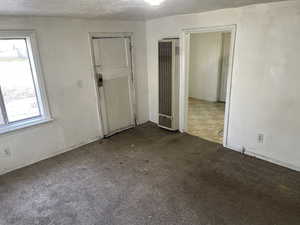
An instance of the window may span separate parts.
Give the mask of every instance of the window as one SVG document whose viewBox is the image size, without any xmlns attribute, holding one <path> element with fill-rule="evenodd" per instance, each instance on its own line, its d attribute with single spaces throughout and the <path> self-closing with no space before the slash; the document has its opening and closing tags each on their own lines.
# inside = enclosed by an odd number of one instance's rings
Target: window
<svg viewBox="0 0 300 225">
<path fill-rule="evenodd" d="M 0 133 L 1 133 L 49 121 L 50 117 L 41 75 L 41 70 L 39 67 L 37 51 L 33 32 L 0 32 Z"/>
</svg>

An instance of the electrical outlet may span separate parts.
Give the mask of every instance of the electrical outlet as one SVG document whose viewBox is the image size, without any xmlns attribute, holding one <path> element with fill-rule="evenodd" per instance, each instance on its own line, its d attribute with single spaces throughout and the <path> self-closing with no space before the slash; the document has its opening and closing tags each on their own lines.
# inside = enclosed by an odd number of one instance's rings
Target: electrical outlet
<svg viewBox="0 0 300 225">
<path fill-rule="evenodd" d="M 264 142 L 264 134 L 258 134 L 257 139 L 257 141 L 259 144 L 263 144 Z"/>
<path fill-rule="evenodd" d="M 4 151 L 5 156 L 9 157 L 11 154 L 10 149 L 9 148 L 5 148 Z"/>
<path fill-rule="evenodd" d="M 10 157 L 11 156 L 11 152 L 9 148 L 10 147 L 4 147 L 0 149 L 0 156 L 3 157 Z"/>
</svg>

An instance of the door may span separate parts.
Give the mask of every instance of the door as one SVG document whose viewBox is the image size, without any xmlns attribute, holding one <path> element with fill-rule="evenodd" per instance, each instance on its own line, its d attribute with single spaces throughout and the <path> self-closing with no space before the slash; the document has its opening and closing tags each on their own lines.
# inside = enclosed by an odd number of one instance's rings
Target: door
<svg viewBox="0 0 300 225">
<path fill-rule="evenodd" d="M 113 134 L 135 126 L 135 114 L 133 108 L 133 80 L 132 73 L 131 50 L 131 46 L 130 37 L 93 37 L 94 67 L 95 67 L 96 79 L 99 91 L 100 109 L 104 135 L 109 136 Z"/>
</svg>

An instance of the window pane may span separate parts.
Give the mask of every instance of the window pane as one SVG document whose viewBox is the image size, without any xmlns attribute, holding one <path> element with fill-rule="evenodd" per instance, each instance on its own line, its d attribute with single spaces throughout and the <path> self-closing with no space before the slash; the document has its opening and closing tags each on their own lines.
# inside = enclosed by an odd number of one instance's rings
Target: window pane
<svg viewBox="0 0 300 225">
<path fill-rule="evenodd" d="M 35 117 L 40 115 L 40 113 L 33 80 L 29 58 L 27 50 L 27 45 L 25 39 L 10 39 L 8 40 L 0 39 L 0 83 L 3 95 L 5 105 L 9 122 L 13 122 L 24 119 Z"/>
<path fill-rule="evenodd" d="M 4 120 L 1 110 L 0 111 L 0 126 L 4 124 Z"/>
</svg>

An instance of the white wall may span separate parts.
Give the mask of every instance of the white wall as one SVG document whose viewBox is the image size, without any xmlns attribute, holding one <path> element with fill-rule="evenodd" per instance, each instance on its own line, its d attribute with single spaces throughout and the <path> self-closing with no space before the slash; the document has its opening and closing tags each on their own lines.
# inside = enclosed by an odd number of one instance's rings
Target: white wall
<svg viewBox="0 0 300 225">
<path fill-rule="evenodd" d="M 231 43 L 231 33 L 229 32 L 222 34 L 222 44 L 221 63 L 221 69 L 220 73 L 221 75 L 220 80 L 219 101 L 226 102 L 227 84 L 228 73 L 230 56 Z"/>
<path fill-rule="evenodd" d="M 146 23 L 147 37 L 149 100 L 150 119 L 157 123 L 158 101 L 157 43 L 160 38 L 167 36 L 180 36 L 183 28 L 191 28 L 208 27 L 237 24 L 237 32 L 234 61 L 228 136 L 228 143 L 231 148 L 241 150 L 243 146 L 249 151 L 257 155 L 295 169 L 300 170 L 300 154 L 299 147 L 300 125 L 300 96 L 299 89 L 300 83 L 299 68 L 300 46 L 300 1 L 295 1 L 282 2 L 256 5 L 233 9 L 228 9 L 196 14 L 175 16 L 152 20 Z M 257 144 L 257 136 L 260 132 L 265 134 L 264 144 Z"/>
<path fill-rule="evenodd" d="M 218 32 L 213 33 L 191 34 L 190 43 L 190 62 L 189 85 L 189 96 L 194 98 L 213 102 L 218 101 L 219 87 L 220 69 L 220 64 L 222 45 L 222 33 Z"/>
<path fill-rule="evenodd" d="M 127 22 L 88 20 L 43 17 L 0 17 L 0 29 L 36 29 L 41 61 L 44 73 L 46 87 L 51 111 L 54 121 L 49 123 L 5 134 L 0 136 L 0 148 L 9 147 L 11 151 L 11 157 L 0 157 L 0 173 L 2 173 L 40 160 L 91 141 L 97 139 L 102 133 L 99 122 L 99 115 L 97 110 L 96 99 L 97 98 L 91 63 L 91 53 L 88 32 L 134 32 L 134 41 L 135 67 L 138 114 L 138 122 L 141 123 L 148 120 L 148 87 L 147 83 L 145 26 L 144 22 Z"/>
</svg>

